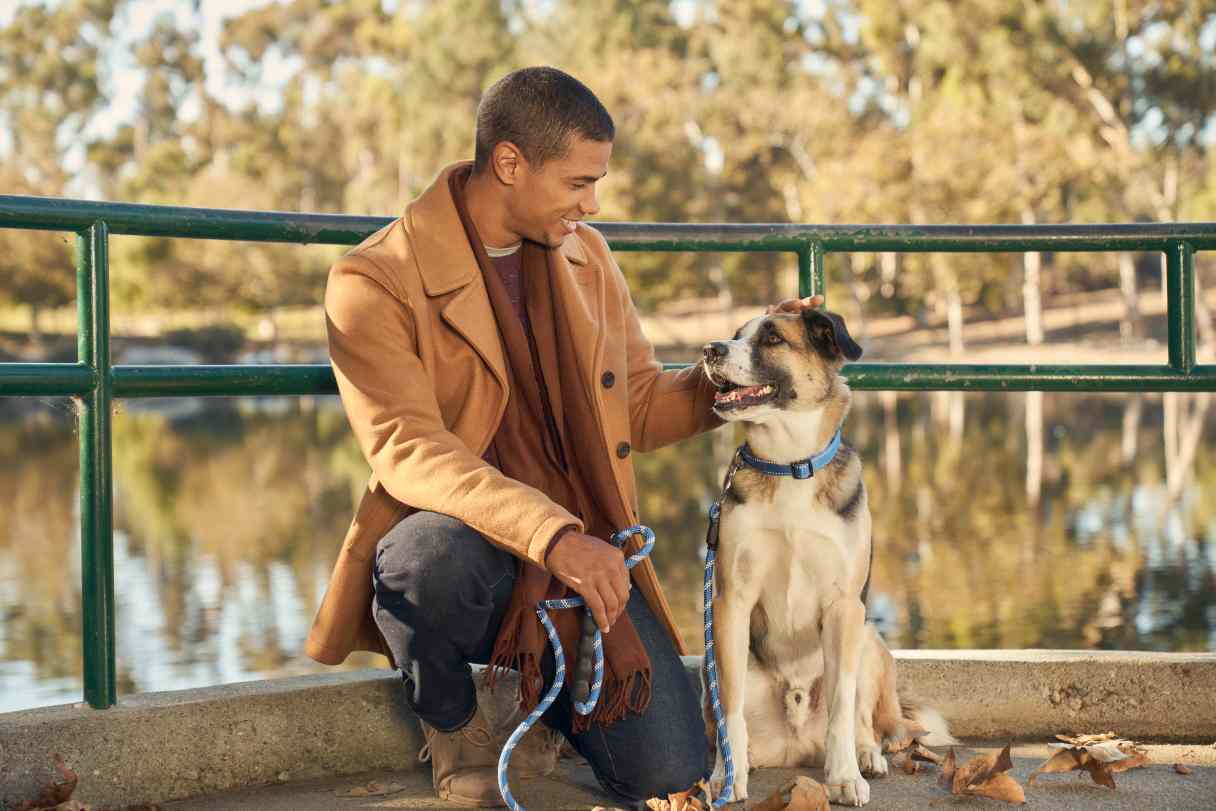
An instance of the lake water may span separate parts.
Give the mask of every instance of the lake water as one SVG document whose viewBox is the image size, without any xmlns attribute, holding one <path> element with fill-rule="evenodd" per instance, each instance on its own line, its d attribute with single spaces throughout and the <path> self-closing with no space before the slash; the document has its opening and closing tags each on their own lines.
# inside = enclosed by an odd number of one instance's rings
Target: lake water
<svg viewBox="0 0 1216 811">
<path fill-rule="evenodd" d="M 844 434 L 865 459 L 876 546 L 870 610 L 894 648 L 1097 648 L 1179 650 L 1216 650 L 1216 467 L 1212 439 L 1216 412 L 1195 396 L 957 394 L 886 395 L 859 392 Z M 114 422 L 116 629 L 120 695 L 326 671 L 301 655 L 301 647 L 367 473 L 336 398 L 124 400 Z M 69 400 L 0 399 L 0 711 L 80 701 L 82 668 L 76 437 Z M 657 533 L 656 561 L 691 649 L 700 651 L 703 514 L 738 437 L 724 430 L 636 458 L 644 519 Z M 383 666 L 384 658 L 353 656 L 346 667 Z M 1166 421 L 1180 441 L 1163 442 Z"/>
</svg>

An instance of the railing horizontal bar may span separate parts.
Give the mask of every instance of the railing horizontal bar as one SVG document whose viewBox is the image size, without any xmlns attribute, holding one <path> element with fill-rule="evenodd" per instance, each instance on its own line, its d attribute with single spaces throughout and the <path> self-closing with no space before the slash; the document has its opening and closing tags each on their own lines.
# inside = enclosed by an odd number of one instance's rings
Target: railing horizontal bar
<svg viewBox="0 0 1216 811">
<path fill-rule="evenodd" d="M 331 367 L 323 364 L 294 365 L 210 365 L 166 366 L 115 366 L 113 374 L 115 395 L 123 398 L 144 397 L 303 395 L 320 395 L 337 394 L 336 382 Z"/>
<path fill-rule="evenodd" d="M 24 196 L 0 196 L 0 227 L 45 230 L 80 230 L 100 220 L 106 222 L 111 234 L 312 244 L 356 244 L 391 221 L 391 217 L 381 217 L 197 208 L 77 200 Z"/>
<path fill-rule="evenodd" d="M 902 226 L 876 225 L 821 226 L 790 224 L 678 224 L 594 223 L 617 251 L 797 251 L 804 242 L 820 242 L 826 252 L 957 252 L 1094 251 L 1165 250 L 1178 240 L 1186 240 L 1198 249 L 1216 249 L 1216 223 L 1164 223 L 1084 225 Z"/>
<path fill-rule="evenodd" d="M 0 396 L 77 396 L 86 394 L 96 388 L 97 376 L 88 365 L 81 363 L 0 363 Z"/>
<path fill-rule="evenodd" d="M 1063 391 L 1216 391 L 1216 365 L 1197 366 L 1187 375 L 1167 366 L 1115 365 L 1054 366 L 1042 365 L 890 364 L 850 364 L 843 372 L 853 389 L 926 390 Z M 331 368 L 325 364 L 305 365 L 274 365 L 114 366 L 114 396 L 119 397 L 326 395 L 338 393 Z M 90 370 L 78 364 L 6 364 L 0 364 L 0 396 L 68 396 L 86 394 L 94 384 Z M 667 363 L 664 368 L 681 369 L 690 364 Z"/>
<path fill-rule="evenodd" d="M 1216 391 L 1216 365 L 1196 366 L 1189 375 L 1165 366 L 1122 365 L 1091 365 L 1069 366 L 1027 365 L 901 364 L 847 364 L 842 372 L 851 388 L 858 390 L 992 391 L 1127 392 L 1162 391 Z M 669 363 L 664 368 L 679 369 L 690 364 Z"/>
<path fill-rule="evenodd" d="M 811 242 L 821 242 L 826 252 L 870 251 L 947 252 L 1094 251 L 1163 250 L 1182 239 L 1198 250 L 1216 250 L 1216 223 L 1160 223 L 1068 225 L 889 225 L 721 224 L 592 222 L 618 251 L 794 251 Z M 354 244 L 393 220 L 388 217 L 196 208 L 24 196 L 0 195 L 0 227 L 77 231 L 104 219 L 112 234 L 324 244 Z"/>
</svg>

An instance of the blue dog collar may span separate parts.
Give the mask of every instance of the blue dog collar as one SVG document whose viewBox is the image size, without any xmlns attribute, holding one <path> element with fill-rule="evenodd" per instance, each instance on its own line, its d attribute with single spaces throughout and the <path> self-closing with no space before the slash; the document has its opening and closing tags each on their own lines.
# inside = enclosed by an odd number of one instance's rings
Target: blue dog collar
<svg viewBox="0 0 1216 811">
<path fill-rule="evenodd" d="M 747 442 L 740 447 L 740 457 L 745 464 L 768 475 L 781 476 L 791 476 L 795 479 L 805 479 L 813 477 L 816 472 L 822 469 L 832 462 L 841 444 L 841 433 L 839 428 L 826 448 L 816 455 L 790 463 L 776 463 L 760 459 L 753 455 Z"/>
</svg>

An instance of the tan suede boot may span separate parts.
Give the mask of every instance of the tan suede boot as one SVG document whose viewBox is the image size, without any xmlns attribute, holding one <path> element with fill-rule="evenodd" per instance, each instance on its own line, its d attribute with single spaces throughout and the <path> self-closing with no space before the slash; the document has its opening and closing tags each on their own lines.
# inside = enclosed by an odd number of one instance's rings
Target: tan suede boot
<svg viewBox="0 0 1216 811">
<path fill-rule="evenodd" d="M 439 799 L 470 807 L 504 807 L 497 781 L 497 763 L 504 743 L 523 717 L 517 706 L 518 673 L 503 673 L 493 693 L 481 685 L 481 675 L 475 667 L 478 706 L 472 719 L 456 732 L 444 733 L 422 722 L 425 744 L 419 754 L 419 761 L 431 760 L 433 784 Z M 538 723 L 521 741 L 513 753 L 509 775 L 512 780 L 549 774 L 556 768 L 561 736 Z"/>
</svg>

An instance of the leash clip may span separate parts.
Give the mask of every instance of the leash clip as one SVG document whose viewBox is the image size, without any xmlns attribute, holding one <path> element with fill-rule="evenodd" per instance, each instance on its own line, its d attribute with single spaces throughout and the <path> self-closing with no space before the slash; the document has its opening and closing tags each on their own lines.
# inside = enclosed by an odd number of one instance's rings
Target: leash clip
<svg viewBox="0 0 1216 811">
<path fill-rule="evenodd" d="M 814 470 L 809 461 L 803 460 L 790 465 L 792 475 L 794 479 L 801 480 L 814 477 Z"/>
</svg>

